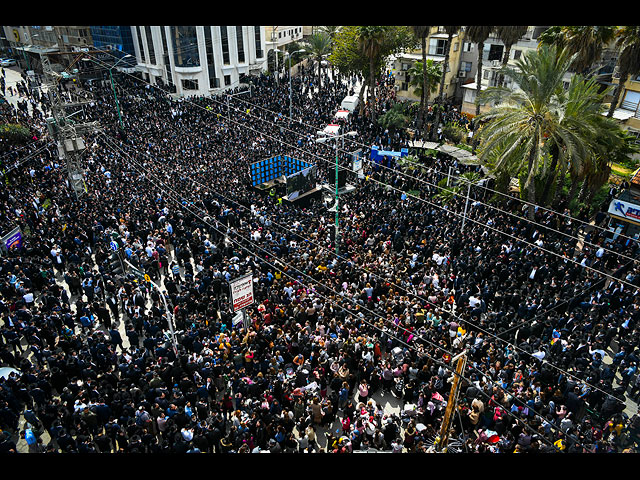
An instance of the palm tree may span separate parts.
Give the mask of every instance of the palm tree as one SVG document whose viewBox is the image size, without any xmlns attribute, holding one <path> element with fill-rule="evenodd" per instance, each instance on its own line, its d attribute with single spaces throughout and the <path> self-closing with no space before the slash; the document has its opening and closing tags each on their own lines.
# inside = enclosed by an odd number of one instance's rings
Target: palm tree
<svg viewBox="0 0 640 480">
<path fill-rule="evenodd" d="M 616 120 L 603 116 L 599 116 L 599 123 L 596 127 L 598 135 L 594 139 L 592 161 L 586 164 L 583 174 L 584 179 L 578 200 L 589 206 L 595 193 L 608 181 L 611 171 L 611 163 L 625 159 L 628 159 L 630 155 L 638 153 L 639 149 L 635 141 L 635 137 L 631 135 L 625 130 L 621 128 Z"/>
<path fill-rule="evenodd" d="M 614 142 L 615 131 L 605 124 L 603 113 L 603 102 L 606 92 L 601 92 L 599 83 L 592 77 L 585 77 L 575 74 L 571 79 L 569 86 L 566 90 L 560 88 L 557 95 L 557 107 L 559 127 L 557 131 L 558 135 L 546 142 L 551 160 L 546 170 L 543 174 L 543 190 L 540 200 L 546 202 L 556 177 L 563 183 L 565 171 L 570 171 L 572 177 L 585 172 L 594 164 L 594 159 L 600 143 L 606 142 L 611 146 Z"/>
<path fill-rule="evenodd" d="M 416 38 L 420 39 L 421 45 L 422 65 L 426 65 L 426 55 L 427 51 L 426 44 L 426 39 L 429 34 L 431 27 L 429 26 L 411 26 L 412 32 Z M 428 70 L 424 69 L 423 72 L 422 84 L 418 122 L 418 128 L 421 129 L 425 123 L 425 117 L 426 107 L 425 94 L 430 89 L 426 88 L 427 80 L 426 75 Z"/>
<path fill-rule="evenodd" d="M 470 26 L 466 28 L 466 37 L 470 41 L 477 44 L 478 52 L 477 56 L 476 99 L 476 118 L 480 113 L 480 105 L 479 98 L 481 95 L 482 71 L 482 60 L 484 47 L 484 43 L 493 30 L 494 26 Z M 477 128 L 477 122 L 473 122 L 474 127 L 473 144 L 472 148 L 474 153 L 477 145 L 477 141 L 475 131 Z"/>
<path fill-rule="evenodd" d="M 341 29 L 341 26 L 323 26 L 319 28 L 321 32 L 329 36 L 331 40 L 332 51 L 335 44 L 335 40 Z M 332 68 L 332 78 L 334 79 L 336 86 L 340 82 L 335 81 L 336 79 L 335 69 L 332 63 L 331 70 Z"/>
<path fill-rule="evenodd" d="M 408 113 L 407 105 L 401 102 L 397 102 L 386 112 L 378 118 L 378 123 L 384 128 L 392 131 L 406 128 L 410 120 Z"/>
<path fill-rule="evenodd" d="M 561 102 L 559 96 L 562 89 L 562 80 L 573 59 L 565 50 L 557 53 L 555 47 L 544 46 L 537 51 L 530 53 L 516 62 L 515 67 L 504 67 L 504 73 L 512 79 L 519 88 L 512 90 L 501 87 L 488 88 L 478 100 L 498 101 L 497 105 L 477 119 L 484 123 L 478 135 L 482 140 L 482 150 L 480 159 L 491 155 L 494 150 L 507 144 L 495 161 L 497 168 L 506 163 L 517 163 L 526 174 L 523 188 L 527 193 L 529 202 L 535 204 L 537 200 L 535 179 L 544 168 L 548 149 L 544 149 L 546 141 L 564 145 L 563 138 L 570 137 L 559 120 Z M 534 209 L 529 207 L 528 216 L 533 219 Z"/>
<path fill-rule="evenodd" d="M 442 68 L 440 64 L 431 59 L 426 59 L 426 68 L 424 68 L 422 62 L 415 62 L 411 68 L 407 72 L 410 77 L 410 81 L 409 84 L 414 88 L 414 92 L 422 98 L 425 104 L 428 104 L 430 94 L 435 92 L 437 89 L 439 80 L 442 75 Z M 427 125 L 425 121 L 424 126 L 426 130 Z"/>
<path fill-rule="evenodd" d="M 505 48 L 502 61 L 502 67 L 506 66 L 509 60 L 511 48 L 527 31 L 528 26 L 496 26 L 496 33 L 498 37 L 503 43 Z M 500 72 L 497 86 L 502 86 L 504 78 L 503 74 Z"/>
<path fill-rule="evenodd" d="M 308 38 L 305 45 L 302 45 L 306 55 L 313 58 L 317 62 L 318 68 L 318 88 L 321 89 L 321 76 L 322 62 L 323 58 L 331 53 L 332 46 L 332 42 L 331 38 L 328 34 L 321 31 L 313 34 Z"/>
<path fill-rule="evenodd" d="M 445 79 L 448 69 L 452 40 L 453 36 L 460 30 L 461 26 L 443 26 L 444 30 L 448 37 L 447 43 L 440 82 L 439 93 L 436 102 L 438 105 L 442 105 L 444 98 L 444 87 Z M 436 107 L 435 111 L 434 128 L 432 128 L 431 139 L 435 141 L 437 134 L 437 128 L 440 121 L 441 109 Z"/>
<path fill-rule="evenodd" d="M 602 57 L 603 50 L 615 37 L 616 27 L 612 26 L 559 26 L 551 27 L 540 35 L 539 40 L 540 45 L 544 44 L 549 45 L 553 44 L 560 49 L 566 48 L 571 55 L 576 54 L 572 69 L 577 72 L 586 74 Z"/>
<path fill-rule="evenodd" d="M 457 177 L 457 178 L 452 185 L 446 185 L 446 178 L 440 181 L 438 185 L 439 189 L 435 197 L 439 199 L 444 203 L 449 203 L 457 197 L 459 196 L 466 195 L 469 184 L 473 185 L 481 180 L 481 175 L 476 172 L 469 171 L 464 173 Z"/>
<path fill-rule="evenodd" d="M 371 118 L 375 123 L 375 81 L 378 65 L 375 65 L 385 41 L 387 30 L 387 26 L 379 26 L 367 25 L 365 26 L 358 26 L 356 35 L 361 51 L 369 60 L 369 88 L 370 110 Z"/>
<path fill-rule="evenodd" d="M 620 95 L 629 77 L 640 74 L 640 26 L 624 26 L 618 31 L 616 44 L 620 51 L 620 55 L 618 59 L 619 79 L 607 116 L 612 117 L 614 112 L 617 107 Z"/>
<path fill-rule="evenodd" d="M 327 34 L 332 40 L 332 42 L 340 30 L 342 28 L 339 26 L 321 26 L 320 28 L 320 32 Z"/>
</svg>

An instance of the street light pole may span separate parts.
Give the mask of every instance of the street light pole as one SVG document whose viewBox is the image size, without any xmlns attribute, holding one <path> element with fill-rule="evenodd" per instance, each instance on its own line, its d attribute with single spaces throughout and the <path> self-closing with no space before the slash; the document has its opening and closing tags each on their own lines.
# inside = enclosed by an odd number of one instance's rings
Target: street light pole
<svg viewBox="0 0 640 480">
<path fill-rule="evenodd" d="M 339 170 L 338 139 L 343 139 L 347 136 L 353 136 L 357 135 L 357 132 L 351 131 L 341 135 L 328 134 L 322 131 L 318 131 L 317 133 L 326 137 L 315 140 L 318 143 L 323 143 L 328 140 L 335 140 L 335 148 L 336 152 L 335 161 L 335 206 L 336 210 L 335 215 L 335 240 L 334 238 L 336 256 L 339 256 L 339 244 L 340 240 L 339 231 L 339 182 L 338 183 Z"/>
<path fill-rule="evenodd" d="M 252 91 L 251 86 L 250 86 L 249 90 L 247 90 L 239 92 L 232 94 L 227 94 L 227 115 L 230 116 L 230 98 L 236 96 L 249 93 L 250 97 L 252 95 Z"/>
<path fill-rule="evenodd" d="M 335 161 L 335 203 L 336 207 L 335 218 L 335 248 L 336 256 L 340 255 L 339 254 L 339 239 L 340 241 L 339 232 L 339 184 L 338 180 L 339 176 L 339 165 L 338 142 L 336 138 L 335 145 L 336 154 Z"/>
<path fill-rule="evenodd" d="M 119 59 L 112 67 L 108 69 L 109 71 L 110 79 L 113 93 L 116 105 L 118 116 L 120 128 L 124 130 L 119 102 L 117 96 L 114 82 L 112 72 L 113 68 L 115 68 L 119 62 L 132 56 L 128 54 Z"/>
<path fill-rule="evenodd" d="M 289 59 L 289 118 L 291 123 L 292 113 L 292 66 L 291 61 L 293 55 L 295 54 L 304 52 L 306 50 L 299 50 L 297 51 L 288 53 Z"/>
<path fill-rule="evenodd" d="M 111 82 L 112 89 L 116 105 L 118 116 L 120 128 L 123 129 L 123 124 L 122 119 L 121 112 L 118 101 L 111 69 L 109 69 L 109 73 Z"/>
</svg>

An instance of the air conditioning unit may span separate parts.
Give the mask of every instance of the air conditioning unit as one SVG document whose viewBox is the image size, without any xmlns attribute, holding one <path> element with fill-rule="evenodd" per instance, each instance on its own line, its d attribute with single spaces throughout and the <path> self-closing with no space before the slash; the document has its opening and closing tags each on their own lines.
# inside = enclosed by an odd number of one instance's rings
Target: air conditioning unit
<svg viewBox="0 0 640 480">
<path fill-rule="evenodd" d="M 457 76 L 461 78 L 464 77 L 466 77 L 466 71 L 462 70 L 459 71 Z"/>
<path fill-rule="evenodd" d="M 500 67 L 501 63 L 500 60 L 492 60 L 492 66 L 495 67 Z"/>
</svg>

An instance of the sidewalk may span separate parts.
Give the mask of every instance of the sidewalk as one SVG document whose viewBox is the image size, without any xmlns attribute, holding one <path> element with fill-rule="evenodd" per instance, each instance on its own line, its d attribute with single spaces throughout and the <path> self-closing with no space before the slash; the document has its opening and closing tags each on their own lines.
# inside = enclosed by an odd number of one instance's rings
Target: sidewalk
<svg viewBox="0 0 640 480">
<path fill-rule="evenodd" d="M 14 108 L 17 107 L 19 101 L 27 101 L 28 110 L 30 114 L 33 112 L 33 105 L 30 98 L 18 94 L 16 87 L 19 82 L 24 82 L 22 75 L 23 71 L 20 67 L 15 66 L 13 67 L 3 67 L 5 82 L 5 88 L 4 97 Z M 10 94 L 9 87 L 12 87 L 14 94 Z M 38 88 L 43 88 L 39 86 Z"/>
</svg>

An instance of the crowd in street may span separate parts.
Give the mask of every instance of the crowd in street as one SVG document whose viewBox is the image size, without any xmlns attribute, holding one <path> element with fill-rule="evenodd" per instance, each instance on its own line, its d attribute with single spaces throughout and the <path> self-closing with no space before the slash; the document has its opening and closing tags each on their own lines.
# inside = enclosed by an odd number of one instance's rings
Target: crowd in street
<svg viewBox="0 0 640 480">
<path fill-rule="evenodd" d="M 84 122 L 97 121 L 103 128 L 87 135 L 84 155 L 86 192 L 75 197 L 40 114 L 12 111 L 35 135 L 29 148 L 2 152 L 5 186 L 0 193 L 0 233 L 20 225 L 25 245 L 0 256 L 0 364 L 20 371 L 0 380 L 0 452 L 15 452 L 23 438 L 30 452 L 213 453 L 386 451 L 423 453 L 441 451 L 440 435 L 459 354 L 467 358 L 449 436 L 451 447 L 466 453 L 571 452 L 591 453 L 636 451 L 640 425 L 638 416 L 625 413 L 626 404 L 640 395 L 637 371 L 640 310 L 638 244 L 621 236 L 609 244 L 596 228 L 579 241 L 580 221 L 539 207 L 531 223 L 524 204 L 515 197 L 493 209 L 490 190 L 474 188 L 471 206 L 461 197 L 443 206 L 436 186 L 453 164 L 460 171 L 473 168 L 417 153 L 424 167 L 407 174 L 399 167 L 364 162 L 364 178 L 348 177 L 358 188 L 340 198 L 339 255 L 335 249 L 334 215 L 321 200 L 303 208 L 251 187 L 249 163 L 284 154 L 317 165 L 321 181 L 326 183 L 335 158 L 334 145 L 317 143 L 317 132 L 331 122 L 342 98 L 351 93 L 352 83 L 315 82 L 311 73 L 292 78 L 292 113 L 289 117 L 289 83 L 266 75 L 252 77 L 251 95 L 170 98 L 160 89 L 124 75 L 117 82 L 123 126 L 120 130 L 111 90 L 96 84 L 84 87 L 96 99 L 83 108 Z M 345 140 L 345 152 L 374 145 L 397 152 L 407 144 L 405 133 L 383 130 L 364 114 L 374 108 L 384 111 L 395 101 L 392 80 L 379 83 L 376 100 L 350 116 L 344 128 L 359 133 L 352 144 Z M 254 303 L 245 309 L 247 324 L 232 311 L 228 282 L 250 273 L 254 281 Z M 160 290 L 128 271 L 119 271 L 109 244 L 116 240 L 124 261 L 149 276 Z M 393 399 L 401 413 L 391 414 L 380 399 Z M 47 104 L 35 103 L 46 115 Z"/>
</svg>

